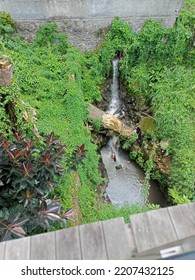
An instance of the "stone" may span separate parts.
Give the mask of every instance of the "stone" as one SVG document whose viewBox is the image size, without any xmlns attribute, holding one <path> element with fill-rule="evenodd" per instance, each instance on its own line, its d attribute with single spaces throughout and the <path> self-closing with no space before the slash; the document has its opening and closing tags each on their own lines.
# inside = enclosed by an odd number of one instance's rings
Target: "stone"
<svg viewBox="0 0 195 280">
<path fill-rule="evenodd" d="M 163 140 L 162 139 L 159 143 L 159 145 L 162 150 L 166 150 L 167 149 L 169 145 L 169 141 Z"/>
<path fill-rule="evenodd" d="M 139 126 L 142 132 L 153 132 L 155 130 L 156 126 L 156 122 L 154 118 L 152 117 L 142 117 L 140 121 Z"/>
<path fill-rule="evenodd" d="M 116 166 L 115 165 L 116 170 L 122 169 L 122 165 L 121 164 Z"/>
<path fill-rule="evenodd" d="M 8 60 L 0 59 L 0 85 L 3 86 L 9 86 L 11 83 L 13 75 L 13 68 L 11 64 Z"/>
</svg>

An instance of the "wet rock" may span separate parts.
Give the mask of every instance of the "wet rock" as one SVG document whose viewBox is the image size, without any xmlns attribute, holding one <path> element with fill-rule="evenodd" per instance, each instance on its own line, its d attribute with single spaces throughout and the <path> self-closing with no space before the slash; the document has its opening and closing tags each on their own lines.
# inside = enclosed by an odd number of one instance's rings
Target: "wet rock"
<svg viewBox="0 0 195 280">
<path fill-rule="evenodd" d="M 121 164 L 116 166 L 115 165 L 116 170 L 122 169 L 122 165 Z"/>
<path fill-rule="evenodd" d="M 96 104 L 98 108 L 103 109 L 101 110 L 106 111 L 111 100 L 111 79 L 108 79 L 102 87 L 101 91 L 102 93 L 102 100 Z"/>
</svg>

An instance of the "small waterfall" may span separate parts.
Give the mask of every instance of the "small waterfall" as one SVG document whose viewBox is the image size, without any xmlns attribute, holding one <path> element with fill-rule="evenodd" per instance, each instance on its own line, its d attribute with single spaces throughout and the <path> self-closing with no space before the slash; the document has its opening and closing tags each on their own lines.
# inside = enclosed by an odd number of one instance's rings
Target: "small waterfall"
<svg viewBox="0 0 195 280">
<path fill-rule="evenodd" d="M 128 156 L 120 149 L 119 136 L 113 135 L 108 142 L 106 146 L 102 148 L 101 153 L 102 158 L 108 175 L 109 182 L 106 188 L 106 193 L 113 204 L 121 206 L 127 203 L 131 204 L 136 203 L 143 204 L 143 199 L 141 193 L 142 185 L 144 178 L 144 174 L 140 179 L 140 175 L 133 164 L 130 164 Z M 111 100 L 106 113 L 112 114 L 118 117 L 121 113 L 120 110 L 122 103 L 120 99 L 119 76 L 119 59 L 113 59 L 113 78 L 111 88 Z"/>
<path fill-rule="evenodd" d="M 113 78 L 112 85 L 111 89 L 112 89 L 111 101 L 108 107 L 107 112 L 107 113 L 112 114 L 114 115 L 119 109 L 121 104 L 119 96 L 119 70 L 118 72 L 119 59 L 114 59 L 112 63 L 113 65 Z"/>
<path fill-rule="evenodd" d="M 119 136 L 113 135 L 108 142 L 106 146 L 101 149 L 101 154 L 103 162 L 107 172 L 109 182 L 106 188 L 106 196 L 108 196 L 112 204 L 122 206 L 126 203 L 131 204 L 138 204 L 142 205 L 146 203 L 143 194 L 143 187 L 145 175 L 144 173 L 136 164 L 129 160 L 129 156 L 124 152 L 120 148 Z M 119 59 L 113 59 L 113 75 L 111 96 L 111 100 L 106 113 L 112 114 L 116 116 L 121 116 L 121 108 L 123 104 L 120 99 L 119 74 Z M 159 203 L 154 200 L 150 203 Z"/>
<path fill-rule="evenodd" d="M 119 90 L 119 59 L 117 58 L 112 61 L 113 71 L 113 78 L 111 88 L 111 99 L 110 103 L 106 112 L 112 115 L 116 114 L 116 112 L 118 116 L 120 113 L 120 109 L 121 103 L 119 95 L 120 91 Z M 119 153 L 118 155 L 119 149 L 119 140 L 117 136 L 115 135 L 111 137 L 108 143 L 108 146 L 111 152 L 111 157 L 115 157 L 112 159 L 115 160 L 117 163 L 119 159 Z"/>
</svg>

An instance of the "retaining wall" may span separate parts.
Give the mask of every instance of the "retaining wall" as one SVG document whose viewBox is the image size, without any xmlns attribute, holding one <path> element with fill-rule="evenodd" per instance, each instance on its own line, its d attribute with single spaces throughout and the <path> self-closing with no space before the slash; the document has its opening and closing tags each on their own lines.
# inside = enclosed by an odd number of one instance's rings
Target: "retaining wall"
<svg viewBox="0 0 195 280">
<path fill-rule="evenodd" d="M 158 20 L 161 18 L 165 27 L 172 27 L 181 9 L 184 0 L 102 0 L 0 0 L 0 11 L 5 11 L 10 13 L 12 17 L 18 24 L 18 31 L 22 33 L 28 40 L 32 40 L 40 25 L 46 22 L 55 21 L 58 23 L 62 30 L 68 33 L 70 42 L 82 49 L 93 49 L 102 38 L 97 38 L 97 31 L 101 28 L 106 28 L 116 16 L 128 21 L 134 31 L 139 31 L 145 20 L 151 18 Z"/>
</svg>

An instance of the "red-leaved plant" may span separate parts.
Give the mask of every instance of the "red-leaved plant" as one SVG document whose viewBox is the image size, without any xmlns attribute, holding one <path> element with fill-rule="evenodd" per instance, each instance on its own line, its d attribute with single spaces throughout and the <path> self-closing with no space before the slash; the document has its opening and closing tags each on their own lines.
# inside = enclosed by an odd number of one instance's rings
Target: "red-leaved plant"
<svg viewBox="0 0 195 280">
<path fill-rule="evenodd" d="M 61 176 L 64 171 L 61 166 L 61 161 L 65 154 L 64 147 L 59 139 L 55 138 L 53 132 L 49 135 L 45 137 L 42 145 L 22 136 L 21 130 L 14 134 L 14 141 L 8 140 L 0 133 L 0 242 L 14 238 L 24 237 L 27 233 L 31 233 L 35 229 L 41 226 L 48 231 L 53 223 L 57 222 L 61 225 L 67 223 L 67 219 L 73 221 L 72 208 L 65 212 L 60 204 L 59 200 L 55 198 L 53 190 L 56 185 L 54 178 Z M 86 151 L 83 145 L 74 152 L 68 167 L 70 169 L 74 169 L 84 157 Z"/>
</svg>

